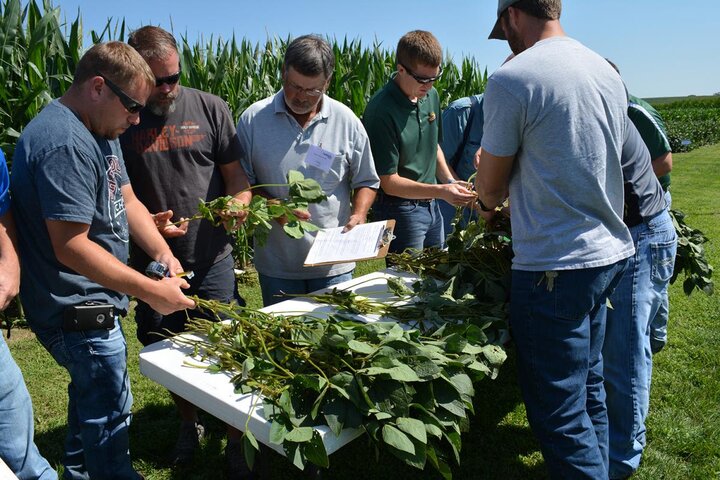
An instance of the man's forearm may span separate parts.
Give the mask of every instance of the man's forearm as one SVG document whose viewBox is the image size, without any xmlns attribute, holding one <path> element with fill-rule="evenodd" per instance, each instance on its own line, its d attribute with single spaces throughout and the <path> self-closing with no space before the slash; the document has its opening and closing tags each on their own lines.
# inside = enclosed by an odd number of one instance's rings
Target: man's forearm
<svg viewBox="0 0 720 480">
<path fill-rule="evenodd" d="M 147 209 L 135 196 L 129 188 L 129 184 L 123 187 L 123 193 L 127 217 L 131 235 L 135 243 L 146 253 L 152 258 L 156 260 L 163 256 L 171 255 L 170 249 L 167 243 L 160 233 L 151 215 Z"/>
<path fill-rule="evenodd" d="M 376 190 L 368 187 L 360 187 L 355 189 L 352 201 L 352 215 L 366 217 L 369 210 L 371 208 L 376 196 Z"/>
</svg>

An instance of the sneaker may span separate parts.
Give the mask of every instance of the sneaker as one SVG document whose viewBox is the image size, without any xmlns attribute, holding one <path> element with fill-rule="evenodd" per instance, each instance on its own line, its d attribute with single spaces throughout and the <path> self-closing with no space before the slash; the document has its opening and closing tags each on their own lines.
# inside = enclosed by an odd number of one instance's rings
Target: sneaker
<svg viewBox="0 0 720 480">
<path fill-rule="evenodd" d="M 204 438 L 205 432 L 204 426 L 198 422 L 182 422 L 180 428 L 179 435 L 172 455 L 172 459 L 171 463 L 175 466 L 185 466 L 191 464 L 193 460 L 195 451 L 199 446 L 200 441 Z"/>
<path fill-rule="evenodd" d="M 254 472 L 250 470 L 245 460 L 244 454 L 241 446 L 241 442 L 237 441 L 228 441 L 225 450 L 226 472 L 226 478 L 229 480 L 258 480 L 259 476 Z M 255 462 L 257 464 L 259 455 L 256 455 Z"/>
</svg>

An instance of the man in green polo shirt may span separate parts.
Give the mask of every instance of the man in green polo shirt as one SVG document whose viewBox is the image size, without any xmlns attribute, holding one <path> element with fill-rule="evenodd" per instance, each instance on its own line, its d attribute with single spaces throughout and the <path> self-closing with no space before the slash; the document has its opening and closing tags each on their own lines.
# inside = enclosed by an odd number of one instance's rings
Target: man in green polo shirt
<svg viewBox="0 0 720 480">
<path fill-rule="evenodd" d="M 396 54 L 397 70 L 389 81 L 369 102 L 363 116 L 363 121 L 369 137 L 381 188 L 373 207 L 376 220 L 396 219 L 395 238 L 390 246 L 390 252 L 403 252 L 406 248 L 421 249 L 427 247 L 444 245 L 443 221 L 436 199 L 442 199 L 454 205 L 466 204 L 474 200 L 475 196 L 464 182 L 457 182 L 447 165 L 438 143 L 441 138 L 441 112 L 438 92 L 433 87 L 433 83 L 441 74 L 442 51 L 439 42 L 430 32 L 417 30 L 405 34 L 398 43 Z"/>
<path fill-rule="evenodd" d="M 670 172 L 672 168 L 672 154 L 664 122 L 657 110 L 644 100 L 629 94 L 628 116 L 639 132 L 650 153 L 653 170 L 659 181 L 664 191 L 668 209 L 672 203 L 669 189 L 670 183 Z M 667 341 L 667 327 L 669 315 L 669 300 L 666 285 L 663 301 L 657 313 L 651 321 L 650 326 L 650 340 L 652 353 L 657 353 L 664 347 Z"/>
</svg>

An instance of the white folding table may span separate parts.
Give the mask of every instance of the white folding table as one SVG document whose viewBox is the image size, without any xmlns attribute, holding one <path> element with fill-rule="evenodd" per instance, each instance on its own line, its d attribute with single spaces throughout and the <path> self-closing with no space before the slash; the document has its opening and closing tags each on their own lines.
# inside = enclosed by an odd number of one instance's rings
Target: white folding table
<svg viewBox="0 0 720 480">
<path fill-rule="evenodd" d="M 262 397 L 258 393 L 244 394 L 236 394 L 228 373 L 211 373 L 197 360 L 190 357 L 193 349 L 185 345 L 179 345 L 171 340 L 164 340 L 145 347 L 140 353 L 139 367 L 142 374 L 224 422 L 242 431 L 248 427 L 258 440 L 281 454 L 285 454 L 282 445 L 272 444 L 269 440 L 270 422 L 264 418 Z M 381 300 L 389 297 L 386 279 L 392 277 L 401 278 L 409 285 L 417 278 L 404 272 L 385 270 L 353 279 L 333 287 L 340 289 L 349 289 L 358 294 L 377 300 Z M 332 306 L 317 303 L 308 298 L 293 298 L 262 309 L 263 313 L 312 313 L 316 315 L 328 314 L 335 311 Z M 358 429 L 344 429 L 338 437 L 326 426 L 320 426 L 315 429 L 320 433 L 327 453 L 331 454 L 363 433 Z M 362 321 L 378 321 L 378 316 L 359 316 Z"/>
</svg>

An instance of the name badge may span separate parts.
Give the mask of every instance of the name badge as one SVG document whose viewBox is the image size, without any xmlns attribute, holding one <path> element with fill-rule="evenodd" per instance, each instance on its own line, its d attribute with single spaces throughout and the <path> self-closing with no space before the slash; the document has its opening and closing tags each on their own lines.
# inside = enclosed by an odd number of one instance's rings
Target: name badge
<svg viewBox="0 0 720 480">
<path fill-rule="evenodd" d="M 336 155 L 332 152 L 323 149 L 315 145 L 310 145 L 305 161 L 307 166 L 313 166 L 325 172 L 328 172 L 332 166 L 333 161 Z"/>
</svg>

